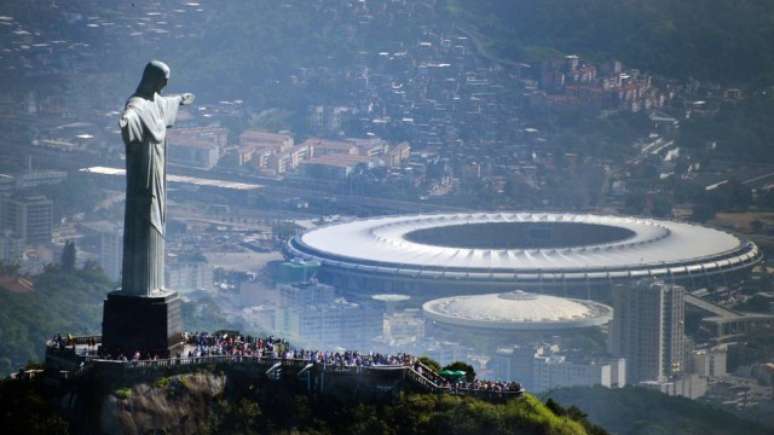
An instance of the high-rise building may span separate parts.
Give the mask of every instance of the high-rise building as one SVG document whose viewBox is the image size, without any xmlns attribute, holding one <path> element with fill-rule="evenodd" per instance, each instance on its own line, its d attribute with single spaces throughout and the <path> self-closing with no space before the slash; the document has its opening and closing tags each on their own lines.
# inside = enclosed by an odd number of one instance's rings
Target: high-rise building
<svg viewBox="0 0 774 435">
<path fill-rule="evenodd" d="M 382 335 L 384 313 L 377 304 L 353 302 L 338 296 L 334 287 L 311 281 L 289 285 L 285 284 L 278 286 L 279 300 L 280 307 L 277 311 L 276 328 L 277 333 L 294 341 L 317 347 L 340 347 L 348 349 L 369 350 L 373 339 Z"/>
<path fill-rule="evenodd" d="M 203 255 L 185 255 L 181 256 L 169 256 L 166 266 L 165 281 L 166 288 L 173 289 L 182 293 L 196 291 L 214 291 L 214 275 L 212 267 Z"/>
<path fill-rule="evenodd" d="M 708 377 L 721 377 L 727 375 L 727 360 L 728 348 L 726 344 L 704 349 L 699 349 L 695 350 L 689 354 L 691 361 L 691 371 L 698 375 Z"/>
<path fill-rule="evenodd" d="M 0 196 L 10 195 L 15 191 L 16 185 L 16 180 L 13 176 L 5 174 L 0 174 Z"/>
<path fill-rule="evenodd" d="M 558 345 L 521 345 L 499 349 L 490 362 L 498 379 L 509 381 L 518 381 L 526 388 L 533 391 L 545 391 L 559 387 L 600 385 L 609 388 L 619 388 L 626 385 L 626 361 L 622 358 L 609 358 L 574 361 L 561 354 Z"/>
<path fill-rule="evenodd" d="M 121 278 L 123 251 L 123 232 L 117 229 L 115 231 L 109 232 L 100 232 L 100 257 L 99 262 L 105 274 L 113 281 L 119 281 Z"/>
<path fill-rule="evenodd" d="M 518 381 L 521 385 L 530 390 L 534 390 L 533 377 L 533 369 L 535 357 L 542 355 L 544 349 L 531 345 L 515 345 L 499 349 L 493 357 L 490 364 L 494 369 L 496 378 L 508 381 Z"/>
<path fill-rule="evenodd" d="M 84 243 L 78 247 L 85 246 L 94 254 L 99 265 L 107 277 L 114 281 L 120 281 L 122 269 L 123 247 L 123 229 L 118 225 L 109 221 L 96 221 L 94 222 L 88 222 L 81 225 L 84 235 Z"/>
<path fill-rule="evenodd" d="M 633 385 L 642 381 L 663 381 L 683 371 L 685 342 L 684 329 L 684 302 L 685 290 L 682 286 L 667 284 L 663 282 L 642 280 L 630 286 L 622 285 L 613 288 L 613 297 L 614 315 L 609 335 L 609 347 L 612 354 L 625 358 L 627 362 L 627 382 Z"/>
<path fill-rule="evenodd" d="M 222 151 L 227 146 L 228 130 L 218 127 L 203 127 L 201 128 L 179 128 L 171 130 L 168 134 L 168 150 L 170 163 L 179 164 L 185 166 L 203 169 L 210 169 L 217 165 Z"/>
<path fill-rule="evenodd" d="M 53 202 L 42 195 L 17 194 L 13 196 L 2 199 L 0 222 L 0 228 L 4 231 L 11 231 L 28 245 L 35 244 L 46 244 L 51 242 L 53 222 Z"/>
<path fill-rule="evenodd" d="M 24 240 L 20 238 L 10 231 L 0 233 L 0 262 L 13 263 L 20 259 L 23 253 L 24 247 Z"/>
</svg>

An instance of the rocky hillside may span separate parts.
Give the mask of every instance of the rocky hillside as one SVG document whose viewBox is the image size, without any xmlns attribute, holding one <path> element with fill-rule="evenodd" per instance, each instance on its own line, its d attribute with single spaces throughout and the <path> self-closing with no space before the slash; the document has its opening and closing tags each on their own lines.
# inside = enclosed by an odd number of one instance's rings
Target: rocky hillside
<svg viewBox="0 0 774 435">
<path fill-rule="evenodd" d="M 302 382 L 294 378 L 270 379 L 265 376 L 212 369 L 205 371 L 164 376 L 154 375 L 132 381 L 93 378 L 59 383 L 42 377 L 28 381 L 7 380 L 0 382 L 0 422 L 6 434 L 23 433 L 105 433 L 139 434 L 152 433 L 179 434 L 225 433 L 257 434 L 262 433 L 355 434 L 605 434 L 604 430 L 587 422 L 580 412 L 568 412 L 554 405 L 550 408 L 529 394 L 503 403 L 492 403 L 468 397 L 430 394 L 407 391 L 375 397 L 350 391 L 307 393 Z"/>
</svg>

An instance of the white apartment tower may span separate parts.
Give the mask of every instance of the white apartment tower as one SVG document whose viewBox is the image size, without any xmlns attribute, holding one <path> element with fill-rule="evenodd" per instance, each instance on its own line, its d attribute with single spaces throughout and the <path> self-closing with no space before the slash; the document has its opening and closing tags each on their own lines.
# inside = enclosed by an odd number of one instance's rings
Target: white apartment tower
<svg viewBox="0 0 774 435">
<path fill-rule="evenodd" d="M 0 229 L 10 231 L 23 240 L 27 245 L 46 244 L 51 243 L 53 224 L 53 202 L 42 195 L 20 194 L 2 199 L 0 222 Z"/>
<path fill-rule="evenodd" d="M 633 285 L 620 285 L 613 288 L 613 300 L 614 314 L 609 334 L 609 349 L 612 354 L 627 359 L 627 383 L 634 384 L 643 381 L 662 381 L 684 370 L 684 350 L 685 346 L 684 325 L 684 302 L 685 288 L 658 281 L 642 280 Z"/>
</svg>

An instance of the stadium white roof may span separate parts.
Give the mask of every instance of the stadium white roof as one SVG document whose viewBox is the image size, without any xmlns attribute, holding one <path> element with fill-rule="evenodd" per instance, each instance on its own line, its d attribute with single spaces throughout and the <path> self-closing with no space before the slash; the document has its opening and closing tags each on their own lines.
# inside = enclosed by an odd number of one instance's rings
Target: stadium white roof
<svg viewBox="0 0 774 435">
<path fill-rule="evenodd" d="M 760 261 L 761 253 L 756 245 L 725 232 L 701 226 L 678 222 L 629 217 L 582 214 L 509 212 L 395 216 L 375 218 L 335 224 L 310 231 L 290 241 L 288 248 L 292 255 L 319 260 L 326 266 L 381 273 L 441 274 L 447 276 L 474 278 L 476 274 L 487 274 L 490 278 L 519 280 L 530 274 L 563 279 L 637 277 L 715 273 L 749 266 Z M 616 236 L 597 243 L 592 240 L 561 247 L 561 240 L 546 248 L 486 248 L 446 246 L 442 243 L 420 243 L 406 236 L 418 231 L 448 227 L 452 233 L 463 227 L 488 223 L 522 223 L 579 224 L 575 227 L 563 226 L 563 233 L 582 232 L 588 229 L 608 227 Z"/>
<path fill-rule="evenodd" d="M 603 325 L 612 319 L 613 309 L 606 305 L 595 302 L 515 291 L 513 292 L 449 297 L 428 301 L 422 307 L 424 315 L 437 322 L 459 326 L 468 326 L 507 330 L 538 330 L 565 329 Z"/>
</svg>

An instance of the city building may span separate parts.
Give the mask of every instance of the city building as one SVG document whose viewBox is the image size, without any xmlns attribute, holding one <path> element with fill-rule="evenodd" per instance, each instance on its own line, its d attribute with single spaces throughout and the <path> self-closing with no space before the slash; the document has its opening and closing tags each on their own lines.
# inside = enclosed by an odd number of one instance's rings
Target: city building
<svg viewBox="0 0 774 435">
<path fill-rule="evenodd" d="M 43 185 L 47 185 L 58 184 L 66 180 L 68 175 L 66 171 L 50 170 L 33 170 L 35 171 L 30 171 L 17 175 L 16 180 L 16 189 L 27 189 L 37 187 Z"/>
<path fill-rule="evenodd" d="M 382 335 L 384 314 L 376 304 L 356 303 L 337 296 L 336 291 L 333 287 L 315 282 L 289 284 L 277 286 L 279 294 L 279 306 L 276 311 L 275 327 L 277 333 L 305 346 L 314 346 L 320 348 L 331 348 L 360 349 L 366 351 L 372 348 L 374 340 Z"/>
<path fill-rule="evenodd" d="M 301 164 L 305 175 L 312 178 L 333 179 L 344 179 L 351 175 L 358 166 L 371 167 L 372 161 L 368 157 L 355 154 L 341 153 L 336 154 L 324 154 L 303 162 Z"/>
<path fill-rule="evenodd" d="M 84 223 L 84 233 L 90 239 L 87 244 L 92 245 L 92 251 L 96 254 L 98 263 L 107 277 L 114 281 L 120 281 L 121 277 L 123 253 L 123 232 L 119 225 L 106 221 Z"/>
<path fill-rule="evenodd" d="M 353 110 L 349 107 L 339 106 L 324 106 L 319 105 L 310 107 L 309 121 L 312 128 L 329 133 L 338 133 L 342 128 L 344 122 L 351 118 Z"/>
<path fill-rule="evenodd" d="M 22 193 L 1 199 L 0 214 L 0 230 L 13 232 L 18 238 L 23 239 L 26 245 L 47 244 L 51 242 L 53 222 L 53 202 L 43 195 L 23 194 Z"/>
<path fill-rule="evenodd" d="M 356 145 L 350 141 L 341 141 L 329 140 L 318 138 L 309 138 L 303 143 L 313 149 L 313 154 L 316 156 L 323 156 L 331 154 L 346 154 L 357 155 L 359 151 Z"/>
<path fill-rule="evenodd" d="M 123 231 L 117 229 L 113 232 L 104 232 L 100 233 L 100 245 L 99 250 L 100 254 L 99 261 L 101 267 L 106 275 L 113 281 L 119 281 L 121 277 L 123 254 Z"/>
<path fill-rule="evenodd" d="M 532 383 L 533 391 L 547 391 L 559 387 L 600 385 L 609 388 L 617 388 L 625 386 L 625 359 L 621 358 L 610 361 L 581 363 L 569 361 L 565 356 L 557 355 L 547 355 L 534 358 Z"/>
<path fill-rule="evenodd" d="M 198 128 L 177 128 L 169 131 L 168 135 L 169 163 L 203 169 L 210 169 L 216 166 L 222 153 L 227 145 L 228 132 L 225 128 L 217 127 L 202 127 Z"/>
<path fill-rule="evenodd" d="M 21 259 L 24 249 L 24 240 L 10 231 L 6 231 L 0 234 L 0 262 L 9 263 L 11 264 L 16 262 Z"/>
<path fill-rule="evenodd" d="M 301 144 L 285 148 L 280 151 L 261 154 L 260 161 L 258 165 L 261 168 L 269 169 L 275 174 L 282 174 L 296 169 L 300 165 L 302 161 L 312 158 L 314 150 L 307 141 Z"/>
<path fill-rule="evenodd" d="M 265 283 L 260 280 L 252 280 L 239 283 L 238 287 L 239 295 L 239 304 L 244 307 L 249 307 L 268 306 L 275 307 L 277 304 L 277 290 L 269 283 Z M 271 321 L 273 325 L 274 314 L 271 314 Z"/>
<path fill-rule="evenodd" d="M 424 338 L 416 341 L 413 347 L 407 347 L 408 352 L 420 355 L 425 355 L 442 365 L 447 365 L 457 361 L 463 361 L 468 360 L 468 356 L 473 353 L 473 350 L 457 342 L 451 341 L 443 341 Z M 403 351 L 404 347 L 402 345 L 401 348 L 395 349 L 395 351 Z"/>
<path fill-rule="evenodd" d="M 689 371 L 700 376 L 709 377 L 721 377 L 727 375 L 727 365 L 728 345 L 719 345 L 710 348 L 694 350 L 689 356 L 690 360 Z"/>
<path fill-rule="evenodd" d="M 697 399 L 707 394 L 708 388 L 708 378 L 695 374 L 683 374 L 673 376 L 667 379 L 643 381 L 637 384 L 642 387 L 659 391 L 670 396 L 678 396 L 690 399 Z"/>
<path fill-rule="evenodd" d="M 424 336 L 424 320 L 420 310 L 416 309 L 407 309 L 399 311 L 385 313 L 383 334 L 386 341 L 391 342 L 410 341 L 414 341 Z"/>
<path fill-rule="evenodd" d="M 513 346 L 499 349 L 488 364 L 493 370 L 497 379 L 509 381 L 518 381 L 529 390 L 537 392 L 545 391 L 555 388 L 575 386 L 590 386 L 599 385 L 609 388 L 620 388 L 626 385 L 626 361 L 622 358 L 593 359 L 584 361 L 574 361 L 566 356 L 561 354 L 558 346 L 551 346 L 544 344 L 534 345 L 530 344 Z"/>
<path fill-rule="evenodd" d="M 182 293 L 196 291 L 214 291 L 213 283 L 214 279 L 212 267 L 204 256 L 200 255 L 185 255 L 181 256 L 169 255 L 166 264 L 165 285 L 167 289 L 172 289 Z"/>
<path fill-rule="evenodd" d="M 273 277 L 278 284 L 286 284 L 298 282 L 308 282 L 314 277 L 315 277 L 320 267 L 320 263 L 316 261 L 309 261 L 298 259 L 293 259 L 295 260 L 277 263 L 273 265 Z"/>
<path fill-rule="evenodd" d="M 632 384 L 648 381 L 664 382 L 685 371 L 685 337 L 684 333 L 685 297 L 685 290 L 682 286 L 655 281 L 642 280 L 629 285 L 619 285 L 614 287 L 612 296 L 615 315 L 609 331 L 609 349 L 611 354 L 625 358 L 627 362 L 627 383 Z"/>
<path fill-rule="evenodd" d="M 411 297 L 406 295 L 396 294 L 379 294 L 370 296 L 371 302 L 381 307 L 383 311 L 386 315 L 398 313 L 409 307 Z"/>
<path fill-rule="evenodd" d="M 386 163 L 388 167 L 395 168 L 401 167 L 410 157 L 411 153 L 411 148 L 409 144 L 405 142 L 403 142 L 391 147 L 386 154 Z"/>
<path fill-rule="evenodd" d="M 292 136 L 285 134 L 274 133 L 257 130 L 245 130 L 239 137 L 239 144 L 236 151 L 238 164 L 241 166 L 251 163 L 257 168 L 267 168 L 269 163 L 269 157 L 274 154 L 280 153 L 288 150 L 295 144 Z"/>
<path fill-rule="evenodd" d="M 13 176 L 5 174 L 0 174 L 0 196 L 4 196 L 12 194 L 16 188 L 16 180 Z"/>
<path fill-rule="evenodd" d="M 201 169 L 211 169 L 217 165 L 220 155 L 220 149 L 217 145 L 210 143 L 203 143 L 190 141 L 184 142 L 170 142 L 169 151 L 169 160 L 171 164 L 176 164 Z"/>
</svg>

